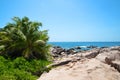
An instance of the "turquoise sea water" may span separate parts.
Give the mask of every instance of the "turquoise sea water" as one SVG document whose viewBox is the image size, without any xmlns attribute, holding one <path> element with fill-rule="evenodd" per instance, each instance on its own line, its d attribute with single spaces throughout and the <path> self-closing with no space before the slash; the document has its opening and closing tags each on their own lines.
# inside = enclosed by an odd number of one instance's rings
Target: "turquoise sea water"
<svg viewBox="0 0 120 80">
<path fill-rule="evenodd" d="M 92 44 L 92 46 L 105 47 L 118 46 L 120 46 L 120 42 L 48 42 L 54 46 L 61 46 L 63 48 L 72 48 L 78 46 L 82 47 L 91 46 Z"/>
</svg>

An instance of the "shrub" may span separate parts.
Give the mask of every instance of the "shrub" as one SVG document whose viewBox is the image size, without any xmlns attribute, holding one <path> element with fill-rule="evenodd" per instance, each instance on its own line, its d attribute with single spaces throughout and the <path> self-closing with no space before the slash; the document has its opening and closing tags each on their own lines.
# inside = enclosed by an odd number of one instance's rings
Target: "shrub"
<svg viewBox="0 0 120 80">
<path fill-rule="evenodd" d="M 44 67 L 47 66 L 49 63 L 50 65 L 50 62 L 43 60 L 33 60 L 35 59 L 31 60 L 26 60 L 26 59 L 22 57 L 18 57 L 18 58 L 12 60 L 10 59 L 5 59 L 4 57 L 0 56 L 0 80 L 36 80 L 42 73 L 43 72 L 48 70 Z"/>
</svg>

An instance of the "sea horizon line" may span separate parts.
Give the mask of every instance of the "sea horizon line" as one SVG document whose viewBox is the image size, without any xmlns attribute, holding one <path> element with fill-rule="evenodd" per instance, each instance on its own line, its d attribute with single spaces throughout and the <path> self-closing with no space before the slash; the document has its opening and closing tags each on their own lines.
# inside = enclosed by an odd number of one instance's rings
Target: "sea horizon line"
<svg viewBox="0 0 120 80">
<path fill-rule="evenodd" d="M 47 41 L 50 42 L 120 42 L 120 41 Z"/>
</svg>

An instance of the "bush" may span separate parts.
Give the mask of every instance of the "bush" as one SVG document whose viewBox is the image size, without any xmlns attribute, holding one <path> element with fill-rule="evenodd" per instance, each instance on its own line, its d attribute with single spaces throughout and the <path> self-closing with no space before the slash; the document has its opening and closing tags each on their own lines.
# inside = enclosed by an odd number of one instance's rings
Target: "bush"
<svg viewBox="0 0 120 80">
<path fill-rule="evenodd" d="M 4 57 L 0 56 L 0 80 L 35 80 L 41 75 L 43 71 L 48 71 L 45 69 L 45 65 L 46 67 L 49 63 L 50 65 L 50 62 L 43 60 L 26 60 L 25 58 L 21 57 L 19 57 L 13 60 L 9 59 L 5 59 Z"/>
<path fill-rule="evenodd" d="M 0 75 L 0 80 L 17 80 L 15 76 L 11 75 L 3 74 L 4 75 Z"/>
</svg>

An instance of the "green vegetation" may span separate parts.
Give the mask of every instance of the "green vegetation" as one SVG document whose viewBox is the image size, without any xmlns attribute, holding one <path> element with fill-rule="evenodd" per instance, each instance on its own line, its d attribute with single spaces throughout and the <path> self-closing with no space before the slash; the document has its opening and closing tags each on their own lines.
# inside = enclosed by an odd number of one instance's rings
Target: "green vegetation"
<svg viewBox="0 0 120 80">
<path fill-rule="evenodd" d="M 1 54 L 7 57 L 9 56 L 13 58 L 20 57 L 18 56 L 23 56 L 28 59 L 32 59 L 30 58 L 37 59 L 48 59 L 49 53 L 49 49 L 50 45 L 47 44 L 48 39 L 49 39 L 47 34 L 47 30 L 39 31 L 39 26 L 42 26 L 42 23 L 38 22 L 34 22 L 28 21 L 30 20 L 26 17 L 25 17 L 21 19 L 17 17 L 14 17 L 13 20 L 15 22 L 7 24 L 4 28 L 0 29 L 0 48 Z"/>
<path fill-rule="evenodd" d="M 50 46 L 47 42 L 49 38 L 47 32 L 47 30 L 42 30 L 44 31 L 39 30 L 39 26 L 42 26 L 42 23 L 38 22 L 34 22 L 30 21 L 27 17 L 25 17 L 21 19 L 17 17 L 14 17 L 13 19 L 13 23 L 8 23 L 5 27 L 0 29 L 0 79 L 3 80 L 36 80 L 44 71 L 48 71 L 49 70 L 44 67 L 51 63 L 51 61 L 50 63 L 51 57 L 49 53 L 51 51 L 49 51 Z"/>
<path fill-rule="evenodd" d="M 0 80 L 35 80 L 44 72 L 42 71 L 46 71 L 48 70 L 44 67 L 50 63 L 50 62 L 43 60 L 33 60 L 29 61 L 22 57 L 19 57 L 13 60 L 9 59 L 5 59 L 4 57 L 0 56 Z"/>
</svg>

